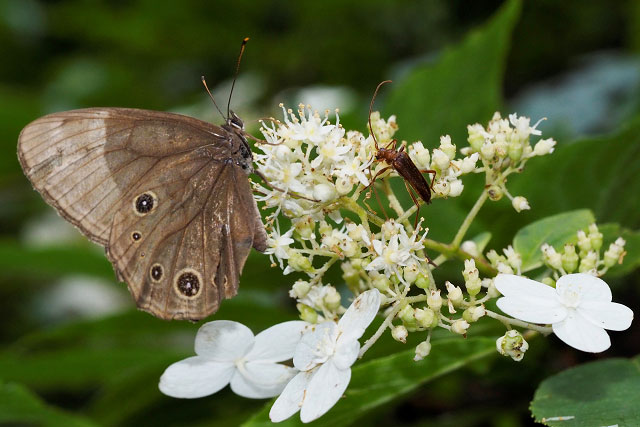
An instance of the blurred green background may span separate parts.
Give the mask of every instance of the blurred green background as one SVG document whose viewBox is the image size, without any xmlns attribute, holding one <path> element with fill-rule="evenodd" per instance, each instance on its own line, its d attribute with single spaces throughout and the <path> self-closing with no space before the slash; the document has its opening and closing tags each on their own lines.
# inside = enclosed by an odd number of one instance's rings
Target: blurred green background
<svg viewBox="0 0 640 427">
<path fill-rule="evenodd" d="M 234 2 L 181 1 L 0 0 L 0 259 L 0 425 L 239 425 L 261 409 L 265 402 L 241 399 L 226 390 L 212 397 L 189 401 L 166 398 L 157 391 L 157 379 L 167 365 L 191 354 L 197 324 L 162 321 L 136 311 L 124 284 L 118 284 L 101 248 L 93 245 L 49 209 L 22 174 L 16 156 L 17 135 L 27 123 L 49 112 L 93 106 L 121 106 L 180 112 L 217 123 L 221 121 L 200 84 L 204 74 L 220 105 L 226 102 L 240 42 L 245 35 L 250 37 L 231 107 L 255 130 L 258 118 L 277 114 L 280 101 L 292 107 L 303 101 L 317 109 L 340 108 L 344 126 L 364 131 L 369 100 L 378 81 L 391 78 L 375 105 L 386 114 L 398 114 L 399 139 L 421 140 L 430 148 L 437 146 L 439 135 L 450 133 L 458 147 L 465 146 L 466 124 L 488 121 L 496 109 L 546 119 L 539 129 L 558 140 L 557 152 L 541 161 L 532 161 L 525 173 L 508 183 L 511 193 L 528 197 L 533 209 L 517 215 L 505 199 L 484 208 L 471 234 L 490 229 L 493 234 L 489 247 L 504 248 L 519 228 L 546 215 L 581 208 L 591 209 L 599 223 L 606 223 L 629 240 L 630 261 L 611 275 L 615 298 L 638 311 L 638 259 L 640 216 L 640 1 L 452 1 L 342 1 L 302 2 L 238 0 Z M 613 348 L 600 356 L 581 354 L 552 339 L 537 339 L 520 365 L 492 354 L 456 365 L 453 373 L 416 382 L 397 397 L 342 422 L 394 425 L 466 426 L 516 426 L 531 423 L 527 407 L 540 380 L 573 365 L 600 357 L 635 356 L 640 349 L 638 328 L 613 335 Z M 269 267 L 268 257 L 253 253 L 245 267 L 239 297 L 225 303 L 215 318 L 241 321 L 257 331 L 297 315 L 286 292 L 295 279 Z M 424 211 L 432 238 L 450 239 L 479 193 L 482 182 L 468 180 L 465 195 L 457 200 L 438 200 Z M 368 358 L 411 349 L 389 340 L 381 342 Z M 459 269 L 441 271 L 440 278 L 460 282 Z M 476 336 L 496 337 L 503 332 L 478 326 Z M 331 283 L 341 285 L 340 271 L 336 268 Z"/>
</svg>

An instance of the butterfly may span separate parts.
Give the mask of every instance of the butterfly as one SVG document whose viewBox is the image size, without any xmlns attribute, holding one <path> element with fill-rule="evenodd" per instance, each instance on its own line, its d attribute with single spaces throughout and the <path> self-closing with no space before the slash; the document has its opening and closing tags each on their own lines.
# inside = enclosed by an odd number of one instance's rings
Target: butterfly
<svg viewBox="0 0 640 427">
<path fill-rule="evenodd" d="M 247 176 L 254 172 L 252 155 L 242 120 L 230 110 L 225 124 L 218 126 L 179 114 L 127 108 L 90 108 L 50 114 L 36 120 L 25 127 L 19 135 L 18 156 L 24 172 L 35 188 L 59 214 L 78 228 L 91 240 L 103 246 L 119 280 L 126 283 L 138 307 L 160 318 L 199 320 L 217 311 L 222 300 L 236 295 L 241 272 L 252 247 L 263 253 L 267 247 L 267 236 Z"/>
</svg>

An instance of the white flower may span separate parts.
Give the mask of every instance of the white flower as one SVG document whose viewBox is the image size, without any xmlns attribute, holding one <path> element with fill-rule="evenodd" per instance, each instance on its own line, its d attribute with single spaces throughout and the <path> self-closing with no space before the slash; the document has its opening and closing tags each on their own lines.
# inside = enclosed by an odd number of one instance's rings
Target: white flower
<svg viewBox="0 0 640 427">
<path fill-rule="evenodd" d="M 206 396 L 217 392 L 229 384 L 233 392 L 246 398 L 266 398 L 278 395 L 292 377 L 296 374 L 297 370 L 277 362 L 291 359 L 304 331 L 309 325 L 302 321 L 292 321 L 278 324 L 267 329 L 255 337 L 249 328 L 237 322 L 221 320 L 204 324 L 198 331 L 195 342 L 195 351 L 197 355 L 175 363 L 168 367 L 160 378 L 159 389 L 166 395 L 181 398 L 196 398 Z"/>
<path fill-rule="evenodd" d="M 294 366 L 300 371 L 287 385 L 270 410 L 269 417 L 274 422 L 279 422 L 288 418 L 300 410 L 301 422 L 310 422 L 325 414 L 340 398 L 347 387 L 351 377 L 351 367 L 357 358 L 360 347 L 358 340 L 363 334 L 368 325 L 372 322 L 380 307 L 380 293 L 375 289 L 364 292 L 356 298 L 337 324 L 331 321 L 318 324 L 312 331 L 305 334 L 296 349 L 293 359 Z"/>
<path fill-rule="evenodd" d="M 498 307 L 504 312 L 523 321 L 541 324 L 551 324 L 553 331 L 562 341 L 579 350 L 587 352 L 601 352 L 610 347 L 610 340 L 605 330 L 624 330 L 629 327 L 633 318 L 633 312 L 626 306 L 612 302 L 612 295 L 608 285 L 602 280 L 589 274 L 581 273 L 562 276 L 556 283 L 556 288 L 520 276 L 500 274 L 495 278 L 495 286 L 505 296 L 497 301 Z"/>
<path fill-rule="evenodd" d="M 536 144 L 534 148 L 533 155 L 540 156 L 552 153 L 557 142 L 551 138 L 546 139 L 542 139 L 538 142 Z"/>
<path fill-rule="evenodd" d="M 391 236 L 391 238 L 387 246 L 383 241 L 375 239 L 372 242 L 373 247 L 377 256 L 364 268 L 368 271 L 377 270 L 384 270 L 384 274 L 389 277 L 393 274 L 397 274 L 397 266 L 407 266 L 407 261 L 411 255 L 408 249 L 404 248 L 400 248 L 398 235 Z"/>
<path fill-rule="evenodd" d="M 270 255 L 274 255 L 279 261 L 282 268 L 282 259 L 289 259 L 290 244 L 295 243 L 291 236 L 295 228 L 292 228 L 284 234 L 280 235 L 278 230 L 273 230 L 271 234 L 268 238 L 268 247 L 264 253 Z"/>
</svg>

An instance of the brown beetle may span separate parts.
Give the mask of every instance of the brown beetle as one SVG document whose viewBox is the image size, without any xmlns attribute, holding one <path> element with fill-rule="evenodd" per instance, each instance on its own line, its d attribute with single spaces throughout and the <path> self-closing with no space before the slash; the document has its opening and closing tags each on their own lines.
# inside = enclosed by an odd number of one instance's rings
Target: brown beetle
<svg viewBox="0 0 640 427">
<path fill-rule="evenodd" d="M 417 208 L 414 228 L 416 227 L 419 215 L 419 201 L 411 189 L 413 189 L 427 205 L 431 203 L 431 191 L 433 188 L 433 179 L 429 185 L 422 173 L 427 173 L 436 175 L 436 170 L 420 170 L 414 163 L 405 150 L 406 146 L 402 144 L 399 149 L 395 148 L 398 140 L 394 139 L 385 147 L 380 148 L 374 132 L 372 128 L 371 119 L 373 104 L 380 88 L 383 84 L 390 83 L 391 79 L 382 82 L 377 86 L 370 104 L 369 115 L 369 130 L 374 140 L 376 151 L 375 157 L 377 161 L 383 161 L 389 165 L 376 173 L 369 185 L 372 187 L 377 177 L 392 168 L 404 179 L 405 185 L 411 197 Z"/>
</svg>

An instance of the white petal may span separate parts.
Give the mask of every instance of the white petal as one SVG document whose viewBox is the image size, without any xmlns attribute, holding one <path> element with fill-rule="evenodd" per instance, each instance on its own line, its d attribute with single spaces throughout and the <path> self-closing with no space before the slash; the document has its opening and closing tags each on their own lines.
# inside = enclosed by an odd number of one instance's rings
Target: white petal
<svg viewBox="0 0 640 427">
<path fill-rule="evenodd" d="M 254 336 L 250 329 L 240 323 L 231 321 L 222 320 L 218 321 L 214 321 L 204 324 L 198 331 L 195 342 L 195 353 L 212 360 L 223 361 L 233 361 L 244 356 L 254 343 Z"/>
<path fill-rule="evenodd" d="M 515 318 L 528 322 L 543 324 L 553 324 L 562 321 L 567 315 L 567 309 L 554 299 L 546 299 L 527 296 L 528 297 L 522 298 L 501 297 L 496 303 L 499 308 L 505 313 Z"/>
<path fill-rule="evenodd" d="M 231 363 L 223 363 L 211 361 L 201 356 L 194 356 L 175 363 L 169 366 L 160 378 L 159 388 L 161 392 L 169 396 L 181 398 L 196 398 L 206 396 L 215 393 L 225 387 L 229 382 L 235 370 L 235 366 Z"/>
<path fill-rule="evenodd" d="M 338 324 L 341 334 L 339 341 L 358 340 L 363 334 L 366 329 L 375 317 L 380 307 L 380 292 L 376 289 L 372 289 L 364 292 L 357 297 L 343 315 Z"/>
<path fill-rule="evenodd" d="M 280 422 L 290 417 L 294 414 L 299 411 L 306 396 L 305 390 L 306 390 L 311 379 L 315 372 L 300 372 L 287 384 L 282 392 L 273 405 L 269 413 L 269 416 L 272 422 Z"/>
<path fill-rule="evenodd" d="M 511 274 L 498 274 L 494 280 L 494 283 L 499 292 L 506 297 L 513 297 L 522 298 L 526 296 L 544 299 L 557 299 L 557 294 L 555 289 L 542 283 L 524 277 Z"/>
<path fill-rule="evenodd" d="M 571 274 L 560 277 L 556 283 L 556 288 L 559 294 L 563 294 L 567 292 L 575 292 L 580 295 L 581 301 L 592 300 L 590 301 L 612 302 L 612 295 L 608 284 L 602 280 L 590 274 L 584 273 L 578 273 L 576 274 Z"/>
<path fill-rule="evenodd" d="M 248 360 L 258 360 L 278 362 L 292 359 L 295 349 L 299 342 L 306 328 L 311 326 L 303 321 L 290 321 L 274 325 L 258 334 L 255 338 L 254 346 L 245 357 Z"/>
<path fill-rule="evenodd" d="M 552 325 L 554 333 L 563 341 L 567 344 L 579 350 L 587 352 L 601 352 L 610 347 L 610 340 L 604 329 L 595 325 L 583 317 L 577 311 L 571 310 L 564 321 Z"/>
<path fill-rule="evenodd" d="M 338 326 L 335 322 L 327 321 L 314 326 L 312 330 L 304 334 L 300 342 L 296 348 L 293 359 L 294 366 L 301 371 L 306 371 L 311 369 L 318 364 L 324 362 L 333 352 L 338 334 Z"/>
<path fill-rule="evenodd" d="M 607 329 L 619 331 L 629 328 L 633 319 L 633 311 L 626 306 L 618 303 L 608 302 L 582 301 L 577 309 L 580 314 L 597 326 Z"/>
<path fill-rule="evenodd" d="M 243 397 L 256 399 L 273 397 L 279 395 L 289 381 L 295 376 L 298 371 L 293 368 L 281 364 L 271 363 L 249 362 L 244 365 L 244 372 L 237 370 L 231 379 L 230 386 L 233 392 Z"/>
<path fill-rule="evenodd" d="M 335 353 L 332 360 L 338 369 L 347 369 L 351 367 L 356 360 L 360 349 L 360 345 L 357 340 L 343 341 L 339 339 L 337 344 Z"/>
<path fill-rule="evenodd" d="M 340 370 L 330 361 L 321 366 L 312 378 L 307 388 L 307 394 L 302 406 L 300 417 L 302 422 L 306 423 L 315 420 L 324 414 L 336 404 L 346 389 L 350 381 L 351 373 L 351 369 Z"/>
</svg>

